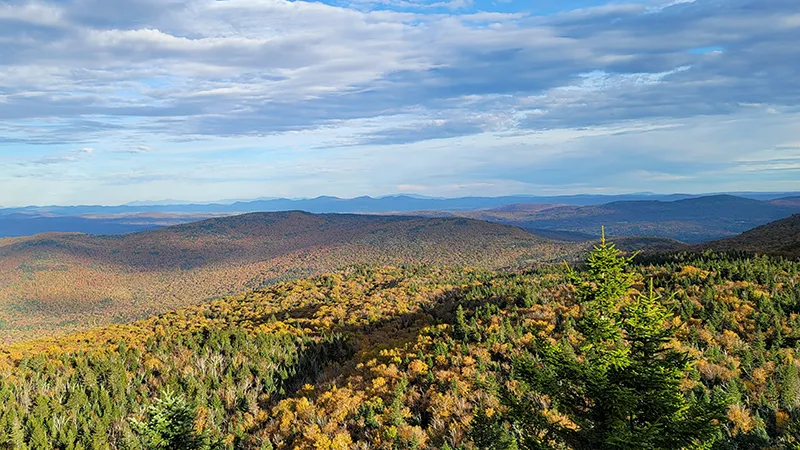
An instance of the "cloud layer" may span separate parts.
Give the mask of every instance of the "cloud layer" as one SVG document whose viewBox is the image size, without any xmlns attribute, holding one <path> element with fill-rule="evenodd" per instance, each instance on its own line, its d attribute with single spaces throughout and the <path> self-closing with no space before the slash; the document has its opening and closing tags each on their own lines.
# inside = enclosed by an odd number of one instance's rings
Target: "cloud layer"
<svg viewBox="0 0 800 450">
<path fill-rule="evenodd" d="M 232 197 L 382 194 L 407 190 L 436 195 L 645 191 L 800 190 L 800 85 L 795 78 L 800 69 L 800 13 L 794 0 L 708 0 L 603 4 L 599 2 L 542 2 L 538 11 L 522 0 L 506 2 L 404 0 L 311 2 L 275 0 L 72 0 L 47 2 L 0 0 L 0 177 L 4 203 L 111 203 L 168 196 L 196 200 Z"/>
</svg>

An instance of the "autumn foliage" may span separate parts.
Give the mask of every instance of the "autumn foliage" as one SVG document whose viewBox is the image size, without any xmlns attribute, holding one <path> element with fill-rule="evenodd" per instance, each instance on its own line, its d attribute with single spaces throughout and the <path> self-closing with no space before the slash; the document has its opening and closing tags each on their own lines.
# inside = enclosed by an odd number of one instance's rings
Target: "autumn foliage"
<svg viewBox="0 0 800 450">
<path fill-rule="evenodd" d="M 657 394 L 670 402 L 673 413 L 701 403 L 725 408 L 707 416 L 712 429 L 694 441 L 712 448 L 797 448 L 800 425 L 800 264 L 780 259 L 732 254 L 701 253 L 638 258 L 618 270 L 624 280 L 609 307 L 622 314 L 606 335 L 591 337 L 584 320 L 604 321 L 606 317 L 586 305 L 602 282 L 589 276 L 591 267 L 548 266 L 532 270 L 451 269 L 426 265 L 388 266 L 354 266 L 325 275 L 291 281 L 181 309 L 135 323 L 0 347 L 0 448 L 82 448 L 86 449 L 141 448 L 143 437 L 132 424 L 146 422 L 165 391 L 179 396 L 194 410 L 194 432 L 226 449 L 394 449 L 581 448 L 581 439 L 565 439 L 588 430 L 575 405 L 520 373 L 520 361 L 530 361 L 535 373 L 560 373 L 543 351 L 557 348 L 566 361 L 585 361 L 598 345 L 627 354 L 644 341 L 665 358 L 682 358 L 667 374 Z M 644 371 L 660 366 L 634 360 Z M 623 375 L 608 373 L 608 387 Z M 520 398 L 530 415 L 520 415 Z M 641 415 L 641 424 L 651 423 L 652 416 Z M 625 317 L 640 317 L 639 328 Z"/>
<path fill-rule="evenodd" d="M 513 227 L 460 218 L 425 218 L 335 214 L 317 215 L 300 212 L 258 213 L 214 219 L 122 236 L 94 236 L 78 234 L 58 234 L 0 240 L 0 343 L 9 343 L 47 335 L 53 336 L 107 325 L 130 322 L 218 297 L 256 289 L 270 284 L 335 271 L 354 264 L 390 265 L 419 264 L 470 266 L 496 268 L 526 265 L 532 262 L 558 259 L 575 250 L 575 246 L 552 243 Z"/>
</svg>

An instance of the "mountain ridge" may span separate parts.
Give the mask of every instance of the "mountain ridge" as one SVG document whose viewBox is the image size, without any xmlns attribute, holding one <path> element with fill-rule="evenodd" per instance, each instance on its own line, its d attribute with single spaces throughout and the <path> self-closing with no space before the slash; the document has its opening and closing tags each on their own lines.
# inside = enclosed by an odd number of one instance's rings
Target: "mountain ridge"
<svg viewBox="0 0 800 450">
<path fill-rule="evenodd" d="M 696 247 L 702 250 L 708 249 L 718 251 L 740 251 L 781 256 L 800 260 L 800 214 L 795 214 L 787 218 L 756 227 L 737 236 L 706 243 Z"/>
<path fill-rule="evenodd" d="M 404 196 L 378 198 L 364 197 L 345 199 L 330 196 L 297 200 L 275 199 L 233 204 L 189 205 L 55 207 L 11 210 L 0 210 L 0 237 L 28 235 L 51 231 L 75 231 L 96 234 L 125 234 L 214 217 L 257 212 L 272 212 L 299 210 L 314 213 L 413 215 L 425 217 L 464 217 L 520 226 L 527 229 L 587 234 L 594 237 L 601 226 L 606 224 L 610 233 L 620 235 L 656 235 L 684 241 L 697 242 L 732 236 L 748 229 L 800 211 L 800 202 L 794 197 L 782 197 L 772 200 L 762 200 L 723 194 L 697 197 L 676 194 L 667 197 L 657 195 L 542 197 L 468 197 L 452 199 L 433 199 Z"/>
<path fill-rule="evenodd" d="M 411 194 L 386 195 L 377 197 L 365 196 L 350 198 L 323 195 L 311 198 L 264 198 L 215 202 L 143 201 L 130 202 L 122 205 L 58 205 L 10 207 L 0 207 L 0 215 L 26 211 L 31 212 L 46 212 L 62 215 L 73 215 L 103 213 L 144 212 L 238 212 L 277 211 L 298 209 L 316 213 L 335 212 L 398 212 L 428 209 L 451 210 L 489 208 L 517 203 L 537 203 L 566 204 L 578 206 L 596 205 L 619 201 L 654 200 L 669 201 L 717 195 L 717 193 L 695 194 L 669 194 L 634 193 L 630 194 L 579 194 L 546 196 L 521 194 L 495 197 L 470 196 L 449 198 L 429 197 Z M 765 200 L 769 200 L 799 195 L 791 192 L 771 193 L 743 193 L 727 193 L 741 197 Z M 342 210 L 343 204 L 348 210 Z"/>
<path fill-rule="evenodd" d="M 509 207 L 505 207 L 501 210 L 486 210 L 450 214 L 514 225 L 531 231 L 540 230 L 579 233 L 596 237 L 602 225 L 610 236 L 658 236 L 693 243 L 734 236 L 750 229 L 800 212 L 800 206 L 786 205 L 722 194 L 667 202 L 655 200 L 619 201 L 600 205 L 580 206 L 565 205 L 526 211 L 522 206 L 517 213 L 508 213 Z"/>
</svg>

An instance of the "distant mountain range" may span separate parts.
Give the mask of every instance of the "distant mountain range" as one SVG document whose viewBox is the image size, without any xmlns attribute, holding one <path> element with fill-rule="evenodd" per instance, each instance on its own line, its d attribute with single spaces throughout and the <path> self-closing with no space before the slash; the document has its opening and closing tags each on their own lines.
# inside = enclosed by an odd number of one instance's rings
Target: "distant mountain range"
<svg viewBox="0 0 800 450">
<path fill-rule="evenodd" d="M 94 234 L 122 234 L 142 231 L 224 215 L 295 210 L 317 213 L 411 214 L 430 217 L 461 216 L 519 226 L 539 235 L 559 240 L 580 241 L 595 238 L 601 225 L 607 226 L 610 233 L 622 236 L 639 235 L 654 235 L 690 242 L 697 242 L 729 236 L 800 211 L 800 196 L 791 196 L 784 193 L 743 193 L 739 196 L 719 195 L 705 197 L 683 194 L 660 195 L 644 193 L 621 195 L 521 196 L 493 197 L 433 198 L 411 195 L 354 198 L 320 197 L 309 199 L 265 199 L 206 204 L 185 204 L 170 199 L 150 204 L 138 202 L 117 206 L 36 206 L 0 209 L 0 237 L 26 236 L 49 232 L 76 232 Z"/>
<path fill-rule="evenodd" d="M 322 196 L 310 199 L 267 198 L 250 201 L 226 201 L 222 203 L 193 204 L 170 200 L 154 202 L 135 202 L 124 205 L 114 206 L 83 205 L 77 206 L 31 206 L 15 208 L 0 208 L 0 215 L 19 213 L 31 213 L 64 216 L 123 214 L 160 212 L 165 213 L 237 213 L 297 210 L 315 213 L 371 213 L 404 212 L 424 210 L 452 211 L 486 209 L 515 204 L 528 203 L 552 204 L 578 206 L 598 205 L 623 201 L 672 201 L 700 197 L 705 195 L 636 193 L 620 195 L 517 196 L 487 197 L 436 198 L 407 195 L 388 196 L 375 198 L 366 196 L 351 198 L 342 198 L 330 196 Z M 796 195 L 800 193 L 731 193 L 740 197 L 761 200 L 769 200 Z"/>
<path fill-rule="evenodd" d="M 23 236 L 46 232 L 79 232 L 93 234 L 122 234 L 147 230 L 219 216 L 256 212 L 298 210 L 315 213 L 354 213 L 415 215 L 426 217 L 465 217 L 518 226 L 540 236 L 565 241 L 586 241 L 597 237 L 601 226 L 605 226 L 610 236 L 656 236 L 694 243 L 732 236 L 754 227 L 800 212 L 800 196 L 784 196 L 780 193 L 766 194 L 745 194 L 747 196 L 719 195 L 708 196 L 637 194 L 613 196 L 585 195 L 545 197 L 524 196 L 494 197 L 469 197 L 450 199 L 429 198 L 405 195 L 376 198 L 364 197 L 345 199 L 334 197 L 295 200 L 289 199 L 267 199 L 227 204 L 171 204 L 169 200 L 153 205 L 131 204 L 119 206 L 61 206 L 0 209 L 0 237 Z"/>
<path fill-rule="evenodd" d="M 110 216 L 65 216 L 43 215 L 31 212 L 0 215 L 0 238 L 7 237 L 29 236 L 41 233 L 54 232 L 77 232 L 91 234 L 115 235 L 143 231 L 207 218 L 207 215 L 194 215 L 186 214 L 163 217 L 158 214 L 126 216 L 122 215 L 118 217 Z"/>
</svg>

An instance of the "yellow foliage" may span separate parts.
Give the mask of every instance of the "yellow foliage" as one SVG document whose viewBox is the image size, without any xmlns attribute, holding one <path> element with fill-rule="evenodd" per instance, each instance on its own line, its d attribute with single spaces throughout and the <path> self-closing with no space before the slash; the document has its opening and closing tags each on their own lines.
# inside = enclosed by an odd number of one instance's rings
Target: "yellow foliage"
<svg viewBox="0 0 800 450">
<path fill-rule="evenodd" d="M 410 373 L 415 376 L 424 374 L 428 372 L 429 368 L 427 364 L 423 361 L 419 360 L 413 360 L 408 367 Z"/>
<path fill-rule="evenodd" d="M 791 416 L 787 412 L 783 411 L 776 411 L 776 426 L 781 433 L 784 433 L 788 428 L 791 422 Z"/>
<path fill-rule="evenodd" d="M 732 434 L 735 436 L 741 433 L 745 434 L 748 433 L 755 428 L 756 423 L 749 411 L 740 405 L 731 405 L 728 410 L 727 417 L 732 422 L 733 426 Z"/>
</svg>

